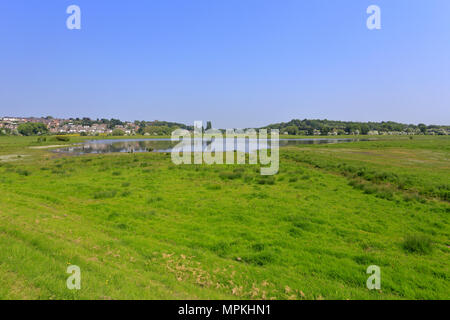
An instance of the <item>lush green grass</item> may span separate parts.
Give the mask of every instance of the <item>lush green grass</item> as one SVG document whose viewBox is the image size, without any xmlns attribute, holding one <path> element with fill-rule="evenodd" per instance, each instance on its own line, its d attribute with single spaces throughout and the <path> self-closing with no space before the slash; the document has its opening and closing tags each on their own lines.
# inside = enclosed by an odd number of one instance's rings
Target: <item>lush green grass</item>
<svg viewBox="0 0 450 320">
<path fill-rule="evenodd" d="M 354 185 L 362 185 L 368 181 L 375 184 L 383 184 L 384 191 L 387 183 L 390 190 L 399 189 L 407 191 L 404 195 L 408 197 L 419 195 L 438 198 L 446 201 L 450 200 L 449 164 L 450 144 L 450 139 L 445 137 L 427 137 L 421 136 L 414 139 L 402 138 L 379 140 L 368 142 L 360 142 L 348 144 L 329 145 L 317 147 L 303 148 L 301 152 L 286 153 L 285 157 L 301 163 L 306 163 L 318 168 L 337 173 L 353 178 Z"/>
<path fill-rule="evenodd" d="M 218 298 L 285 299 L 449 299 L 449 218 L 450 206 L 445 194 L 430 190 L 448 190 L 449 172 L 449 138 L 392 138 L 372 142 L 294 147 L 281 150 L 280 173 L 273 177 L 261 178 L 258 166 L 196 165 L 172 165 L 170 155 L 157 153 L 72 156 L 53 154 L 44 149 L 29 149 L 34 145 L 64 144 L 56 141 L 35 142 L 36 138 L 0 137 L 0 155 L 22 155 L 0 161 L 0 298 L 59 299 L 157 299 L 214 299 Z M 82 290 L 69 291 L 66 287 L 66 267 L 72 264 L 80 266 L 82 273 Z M 381 269 L 381 291 L 366 289 L 366 268 L 377 264 Z M 75 137 L 71 142 L 83 140 Z"/>
</svg>

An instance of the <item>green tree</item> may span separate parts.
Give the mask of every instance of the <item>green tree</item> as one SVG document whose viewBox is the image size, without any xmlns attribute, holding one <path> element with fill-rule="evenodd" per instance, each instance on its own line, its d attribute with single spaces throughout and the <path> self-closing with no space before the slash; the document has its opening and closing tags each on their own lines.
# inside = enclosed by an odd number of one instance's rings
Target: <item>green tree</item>
<svg viewBox="0 0 450 320">
<path fill-rule="evenodd" d="M 421 123 L 422 124 L 418 124 L 418 127 L 420 131 L 424 134 L 426 134 L 427 128 L 427 126 L 425 124 Z"/>
<path fill-rule="evenodd" d="M 118 119 L 111 118 L 113 119 L 109 120 L 108 128 L 109 127 L 111 129 L 118 125 L 123 125 L 123 122 Z"/>
<path fill-rule="evenodd" d="M 370 130 L 369 126 L 366 124 L 361 124 L 360 129 L 361 127 L 361 129 L 360 133 L 364 135 L 368 134 L 368 133 Z"/>
<path fill-rule="evenodd" d="M 325 126 L 320 129 L 321 133 L 321 135 L 328 135 L 328 134 L 331 130 L 329 127 Z"/>
<path fill-rule="evenodd" d="M 292 125 L 287 127 L 283 130 L 287 132 L 288 132 L 289 135 L 297 135 L 299 130 L 297 126 Z"/>
<path fill-rule="evenodd" d="M 115 136 L 124 136 L 125 134 L 125 132 L 123 130 L 119 129 L 115 129 L 112 131 L 112 135 Z"/>
<path fill-rule="evenodd" d="M 28 123 L 23 123 L 18 126 L 18 132 L 22 135 L 26 136 L 39 135 L 47 133 L 48 131 L 47 127 L 42 123 L 36 123 L 26 122 Z"/>
</svg>

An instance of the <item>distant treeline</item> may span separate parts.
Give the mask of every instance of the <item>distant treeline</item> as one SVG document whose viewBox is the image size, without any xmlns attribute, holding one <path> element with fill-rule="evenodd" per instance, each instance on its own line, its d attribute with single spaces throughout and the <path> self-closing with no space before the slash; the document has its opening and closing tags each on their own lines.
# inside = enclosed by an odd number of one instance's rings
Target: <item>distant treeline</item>
<svg viewBox="0 0 450 320">
<path fill-rule="evenodd" d="M 172 131 L 179 128 L 189 130 L 193 130 L 193 126 L 189 126 L 184 124 L 172 122 L 160 121 L 135 121 L 135 124 L 139 126 L 138 133 L 141 134 L 145 134 L 147 133 L 151 135 L 171 135 Z"/>
<path fill-rule="evenodd" d="M 112 129 L 116 126 L 121 125 L 123 126 L 130 122 L 112 118 L 110 119 L 98 119 L 94 120 L 87 117 L 83 118 L 70 118 L 65 120 L 64 123 L 71 123 L 76 125 L 91 126 L 95 124 L 107 124 L 108 128 Z M 172 127 L 189 128 L 185 125 L 180 123 L 154 120 L 156 121 L 142 121 L 136 120 L 132 123 L 141 127 L 150 126 L 165 126 Z"/>
<path fill-rule="evenodd" d="M 404 124 L 390 121 L 384 122 L 353 122 L 326 120 L 303 120 L 295 119 L 288 122 L 277 123 L 269 125 L 263 128 L 272 129 L 279 129 L 281 135 L 285 133 L 292 135 L 327 135 L 331 133 L 338 134 L 362 134 L 377 133 L 400 132 L 414 134 L 448 134 L 450 131 L 450 126 L 443 126 L 419 124 L 418 125 L 408 124 Z"/>
<path fill-rule="evenodd" d="M 331 135 L 360 134 L 364 135 L 369 134 L 421 134 L 444 135 L 450 134 L 450 126 L 429 125 L 421 124 L 416 125 L 412 124 L 404 124 L 390 121 L 384 122 L 352 122 L 346 121 L 295 119 L 288 122 L 277 123 L 262 127 L 268 129 L 278 129 L 280 134 L 299 135 Z M 105 125 L 109 129 L 113 131 L 113 135 L 125 135 L 124 129 L 129 129 L 134 133 L 145 135 L 170 135 L 175 129 L 179 128 L 192 131 L 194 126 L 186 125 L 181 123 L 162 121 L 140 121 L 128 122 L 117 119 L 99 119 L 93 120 L 87 117 L 83 118 L 70 118 L 62 121 L 61 126 L 69 124 L 82 126 Z M 27 122 L 19 124 L 14 130 L 0 124 L 0 135 L 18 134 L 27 136 L 34 135 L 42 135 L 50 133 L 45 123 L 37 122 Z M 212 128 L 212 121 L 207 121 L 206 129 Z M 54 119 L 50 116 L 45 118 L 40 118 L 48 121 Z M 61 131 L 57 134 L 64 134 Z M 225 129 L 221 129 L 223 133 Z"/>
</svg>

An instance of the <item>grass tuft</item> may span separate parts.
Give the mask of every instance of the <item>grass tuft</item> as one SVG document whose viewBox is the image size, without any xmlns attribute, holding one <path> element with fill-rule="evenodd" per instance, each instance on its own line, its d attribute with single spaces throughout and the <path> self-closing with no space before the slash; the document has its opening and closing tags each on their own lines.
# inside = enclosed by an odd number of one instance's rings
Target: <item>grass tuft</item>
<svg viewBox="0 0 450 320">
<path fill-rule="evenodd" d="M 405 251 L 410 253 L 425 254 L 430 254 L 432 251 L 432 240 L 427 237 L 420 235 L 410 235 L 406 236 L 403 242 L 402 246 Z"/>
</svg>

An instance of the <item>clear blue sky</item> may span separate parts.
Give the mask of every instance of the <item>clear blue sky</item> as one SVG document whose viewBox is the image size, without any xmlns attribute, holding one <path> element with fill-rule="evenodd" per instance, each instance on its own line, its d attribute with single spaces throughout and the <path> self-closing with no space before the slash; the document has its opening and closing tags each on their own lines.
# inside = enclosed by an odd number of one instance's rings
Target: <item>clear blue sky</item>
<svg viewBox="0 0 450 320">
<path fill-rule="evenodd" d="M 0 115 L 110 118 L 177 121 L 191 124 L 195 120 L 212 120 L 215 127 L 251 127 L 298 118 L 315 118 L 339 120 L 372 121 L 392 120 L 407 123 L 450 124 L 450 0 L 444 0 L 195 0 L 94 0 L 1 0 L 0 5 Z M 382 30 L 371 31 L 366 28 L 366 8 L 371 4 L 380 5 L 382 15 Z M 82 12 L 82 30 L 66 29 L 66 8 L 72 4 L 80 5 Z"/>
</svg>

